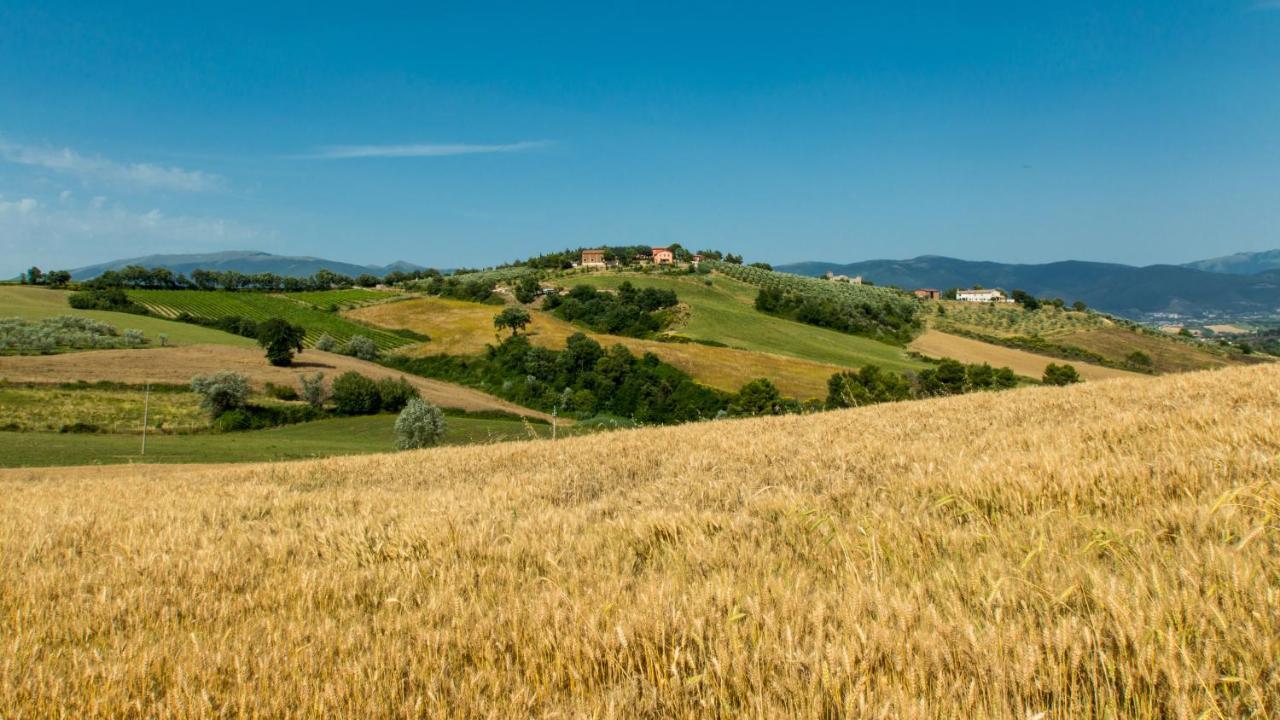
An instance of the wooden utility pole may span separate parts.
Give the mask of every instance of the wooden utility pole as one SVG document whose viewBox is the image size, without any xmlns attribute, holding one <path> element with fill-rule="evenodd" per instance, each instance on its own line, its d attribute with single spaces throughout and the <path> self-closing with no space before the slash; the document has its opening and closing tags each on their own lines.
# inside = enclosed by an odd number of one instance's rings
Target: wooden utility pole
<svg viewBox="0 0 1280 720">
<path fill-rule="evenodd" d="M 142 431 L 142 436 L 141 455 L 145 456 L 146 446 L 147 428 L 149 417 L 149 393 L 150 383 L 147 381 L 144 397 L 144 417 Z"/>
</svg>

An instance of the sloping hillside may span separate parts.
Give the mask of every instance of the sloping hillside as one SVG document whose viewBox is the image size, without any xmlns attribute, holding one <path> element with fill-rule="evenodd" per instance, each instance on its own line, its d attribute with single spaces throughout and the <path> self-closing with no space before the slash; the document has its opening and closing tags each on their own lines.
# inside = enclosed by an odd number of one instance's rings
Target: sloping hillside
<svg viewBox="0 0 1280 720">
<path fill-rule="evenodd" d="M 27 471 L 0 473 L 0 647 L 0 716 L 161 716 L 532 717 L 1273 717 L 1280 713 L 1280 611 L 1280 368 L 1263 367 L 976 395 L 831 413 L 621 432 L 588 438 L 201 471 Z"/>
<path fill-rule="evenodd" d="M 400 373 L 377 364 L 342 355 L 309 349 L 298 355 L 292 367 L 275 367 L 267 364 L 260 349 L 212 346 L 191 346 L 145 350 L 98 350 L 47 356 L 0 356 L 0 378 L 18 382 L 61 383 L 109 381 L 136 384 L 151 382 L 179 384 L 189 382 L 193 376 L 226 370 L 243 373 L 258 387 L 268 382 L 297 387 L 301 375 L 323 372 L 331 381 L 344 372 L 352 370 L 373 378 L 404 377 L 418 389 L 424 397 L 442 406 L 472 411 L 491 410 L 550 420 L 546 414 L 510 403 L 477 390 L 450 383 Z"/>
<path fill-rule="evenodd" d="M 215 344 L 248 347 L 257 345 L 254 340 L 214 329 L 141 315 L 109 311 L 72 309 L 68 303 L 69 292 L 30 286 L 0 286 L 0 317 L 19 317 L 35 320 L 64 315 L 89 318 L 108 323 L 120 330 L 132 328 L 142 330 L 147 338 L 158 345 L 160 335 L 166 335 L 166 345 L 180 345 Z"/>
<path fill-rule="evenodd" d="M 785 355 L 687 343 L 672 343 L 615 336 L 587 331 L 545 312 L 534 312 L 527 334 L 535 344 L 560 350 L 569 336 L 582 331 L 607 347 L 620 343 L 636 354 L 652 353 L 706 385 L 730 392 L 738 391 L 743 384 L 760 377 L 770 378 L 783 393 L 800 398 L 824 397 L 829 376 L 844 369 L 840 366 Z M 425 297 L 362 308 L 344 314 L 365 323 L 393 329 L 407 329 L 430 336 L 431 341 L 404 350 L 405 355 L 477 354 L 495 341 L 493 318 L 502 308 L 483 304 L 430 297 Z"/>
</svg>

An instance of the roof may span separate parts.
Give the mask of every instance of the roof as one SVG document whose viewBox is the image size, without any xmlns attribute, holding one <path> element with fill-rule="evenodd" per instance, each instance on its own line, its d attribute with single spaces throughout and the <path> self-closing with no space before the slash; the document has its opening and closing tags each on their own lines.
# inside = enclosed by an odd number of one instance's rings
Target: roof
<svg viewBox="0 0 1280 720">
<path fill-rule="evenodd" d="M 665 247 L 654 247 L 651 251 L 655 253 L 660 252 L 670 252 L 669 248 Z"/>
</svg>

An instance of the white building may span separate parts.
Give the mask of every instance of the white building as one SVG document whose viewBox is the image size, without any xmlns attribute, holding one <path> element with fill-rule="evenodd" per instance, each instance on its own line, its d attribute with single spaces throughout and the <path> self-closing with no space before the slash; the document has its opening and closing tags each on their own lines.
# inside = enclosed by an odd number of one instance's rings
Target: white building
<svg viewBox="0 0 1280 720">
<path fill-rule="evenodd" d="M 983 289 L 979 290 L 957 290 L 955 298 L 959 301 L 984 303 L 1007 302 L 1003 292 L 995 289 Z"/>
</svg>

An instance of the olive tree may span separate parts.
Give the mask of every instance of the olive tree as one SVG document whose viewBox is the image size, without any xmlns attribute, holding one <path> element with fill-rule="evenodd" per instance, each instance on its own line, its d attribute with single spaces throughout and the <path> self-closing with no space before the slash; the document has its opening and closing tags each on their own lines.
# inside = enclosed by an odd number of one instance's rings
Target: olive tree
<svg viewBox="0 0 1280 720">
<path fill-rule="evenodd" d="M 376 360 L 380 354 L 374 341 L 367 337 L 362 335 L 354 335 L 348 341 L 342 350 L 344 354 L 355 357 L 362 360 L 371 361 Z"/>
<path fill-rule="evenodd" d="M 250 394 L 250 385 L 247 377 L 239 373 L 224 371 L 208 376 L 195 376 L 191 383 L 192 390 L 201 397 L 201 405 L 215 418 L 230 410 L 244 407 Z"/>
<path fill-rule="evenodd" d="M 397 448 L 403 450 L 434 446 L 440 442 L 447 428 L 447 423 L 441 409 L 433 403 L 416 398 L 409 401 L 397 418 L 394 428 Z"/>
</svg>

